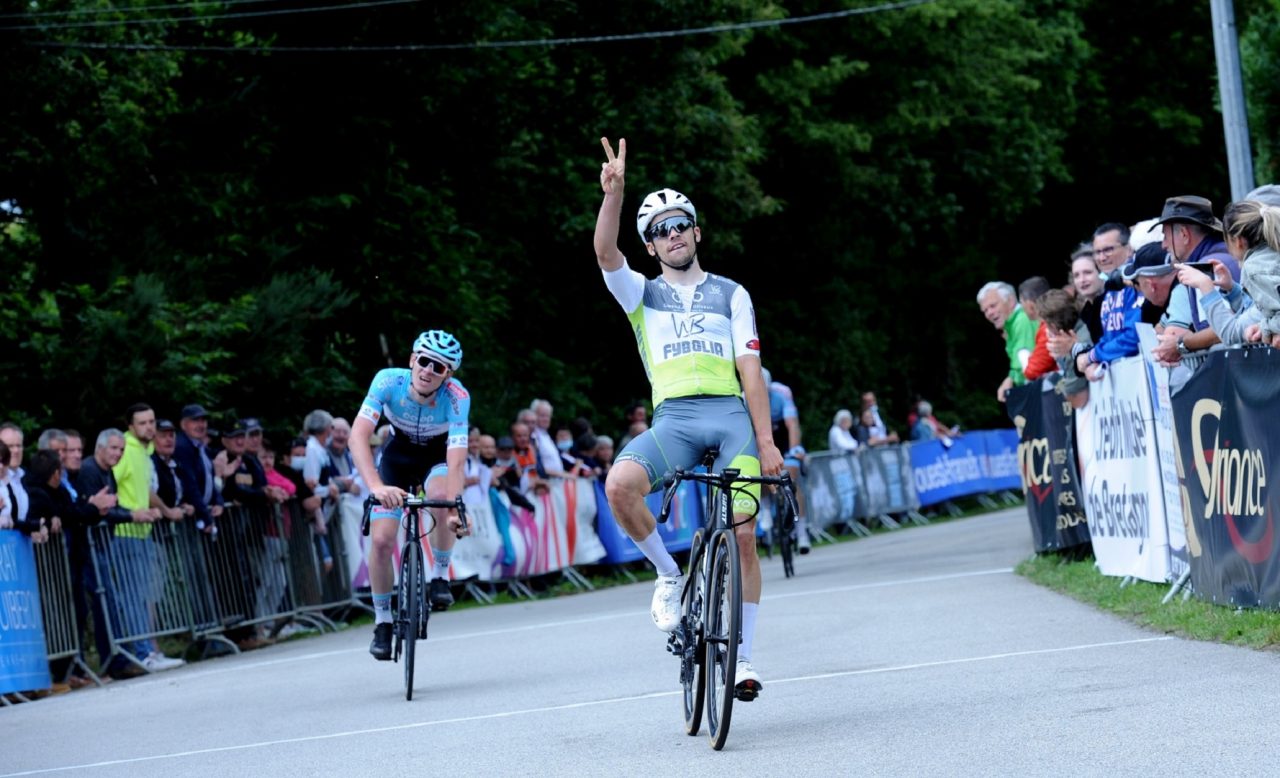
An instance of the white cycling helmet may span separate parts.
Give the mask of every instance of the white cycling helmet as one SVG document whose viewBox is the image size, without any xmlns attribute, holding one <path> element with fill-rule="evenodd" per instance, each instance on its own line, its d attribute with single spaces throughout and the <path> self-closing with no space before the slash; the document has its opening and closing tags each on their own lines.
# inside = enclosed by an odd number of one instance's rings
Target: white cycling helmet
<svg viewBox="0 0 1280 778">
<path fill-rule="evenodd" d="M 442 330 L 432 330 L 422 332 L 413 343 L 413 353 L 426 353 L 437 356 L 453 370 L 457 370 L 461 364 L 463 353 L 460 344 L 454 336 Z"/>
<path fill-rule="evenodd" d="M 667 210 L 678 209 L 689 215 L 696 225 L 697 216 L 695 207 L 685 195 L 669 188 L 665 188 L 651 193 L 644 198 L 637 215 L 637 229 L 642 241 L 647 244 L 649 241 L 645 234 L 651 223 L 654 216 Z"/>
</svg>

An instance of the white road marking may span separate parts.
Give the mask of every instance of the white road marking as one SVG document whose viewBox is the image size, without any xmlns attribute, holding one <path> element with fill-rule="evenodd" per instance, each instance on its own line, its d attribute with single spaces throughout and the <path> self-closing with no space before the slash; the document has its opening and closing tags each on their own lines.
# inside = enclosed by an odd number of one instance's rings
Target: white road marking
<svg viewBox="0 0 1280 778">
<path fill-rule="evenodd" d="M 356 730 L 233 745 L 24 771 L 0 775 L 4 778 L 141 763 L 146 762 L 325 740 L 481 721 L 485 721 L 676 696 L 682 691 L 676 690 L 594 700 L 417 722 Z M 1141 644 L 1174 640 L 1171 636 L 1156 637 L 1011 652 L 884 667 L 826 673 L 772 680 L 769 685 L 805 682 L 920 669 L 1031 656 Z"/>
</svg>

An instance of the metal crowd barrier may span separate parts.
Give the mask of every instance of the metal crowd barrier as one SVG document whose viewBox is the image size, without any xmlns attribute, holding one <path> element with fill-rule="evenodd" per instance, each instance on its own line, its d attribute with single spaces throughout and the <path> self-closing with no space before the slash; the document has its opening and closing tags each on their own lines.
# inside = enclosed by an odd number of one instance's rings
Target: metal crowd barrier
<svg viewBox="0 0 1280 778">
<path fill-rule="evenodd" d="M 183 543 L 172 522 L 163 520 L 150 524 L 100 525 L 89 530 L 89 543 L 102 605 L 112 652 L 110 658 L 104 658 L 104 668 L 118 655 L 146 670 L 144 662 L 155 648 L 154 640 L 159 637 L 191 633 L 193 619 Z"/>
<path fill-rule="evenodd" d="M 111 653 L 104 663 L 119 656 L 141 667 L 158 637 L 184 635 L 197 642 L 219 642 L 239 651 L 227 631 L 272 624 L 275 633 L 292 619 L 321 628 L 337 628 L 329 615 L 365 606 L 354 597 L 342 547 L 342 534 L 335 525 L 325 537 L 330 551 L 322 555 L 319 537 L 296 499 L 281 505 L 257 507 L 230 504 L 217 520 L 217 533 L 198 531 L 190 521 L 93 527 L 89 532 L 92 562 L 100 585 L 95 593 L 102 603 Z M 45 551 L 48 587 L 41 581 L 46 620 L 60 642 L 51 642 L 50 657 L 80 656 L 65 549 L 58 562 L 53 553 Z"/>
<path fill-rule="evenodd" d="M 33 545 L 48 660 L 52 663 L 65 659 L 65 671 L 58 672 L 55 682 L 64 682 L 76 666 L 99 686 L 102 682 L 83 659 L 73 597 L 70 563 L 64 533 L 50 533 L 47 543 Z"/>
</svg>

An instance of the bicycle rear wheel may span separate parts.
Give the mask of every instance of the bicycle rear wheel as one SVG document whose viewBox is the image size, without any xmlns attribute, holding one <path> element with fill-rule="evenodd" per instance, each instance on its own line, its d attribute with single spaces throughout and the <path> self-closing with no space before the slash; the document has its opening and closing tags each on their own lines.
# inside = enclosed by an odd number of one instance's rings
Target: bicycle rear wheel
<svg viewBox="0 0 1280 778">
<path fill-rule="evenodd" d="M 708 728 L 712 745 L 715 750 L 722 749 L 728 737 L 735 691 L 738 646 L 741 636 L 741 616 L 742 604 L 741 573 L 737 541 L 732 531 L 723 530 L 715 533 L 709 551 L 712 555 L 710 579 L 707 594 L 705 634 L 706 650 L 705 666 Z"/>
<path fill-rule="evenodd" d="M 411 538 L 406 544 L 406 552 L 402 558 L 401 581 L 401 592 L 405 599 L 402 611 L 405 615 L 404 630 L 405 641 L 404 650 L 404 664 L 406 700 L 412 701 L 415 664 L 416 644 L 422 624 L 422 617 L 421 613 L 425 598 L 423 579 L 423 553 L 420 541 Z"/>
<path fill-rule="evenodd" d="M 706 604 L 705 588 L 706 580 L 703 569 L 703 559 L 706 553 L 704 529 L 700 528 L 693 533 L 685 587 L 682 598 L 680 678 L 683 689 L 683 699 L 686 734 L 697 735 L 700 729 L 705 697 L 705 673 L 703 631 L 703 615 Z"/>
</svg>

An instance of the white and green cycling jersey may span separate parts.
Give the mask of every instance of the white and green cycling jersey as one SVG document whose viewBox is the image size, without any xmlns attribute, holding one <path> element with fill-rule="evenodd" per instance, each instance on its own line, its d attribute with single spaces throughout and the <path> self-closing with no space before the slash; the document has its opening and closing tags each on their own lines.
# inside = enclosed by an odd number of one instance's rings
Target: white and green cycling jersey
<svg viewBox="0 0 1280 778">
<path fill-rule="evenodd" d="M 686 287 L 669 285 L 661 276 L 649 280 L 624 262 L 616 271 L 603 271 L 606 284 L 628 316 L 645 369 L 652 386 L 654 408 L 666 399 L 706 395 L 715 396 L 733 396 L 742 394 L 735 361 L 737 357 L 760 354 L 753 307 L 746 289 L 725 277 L 707 273 L 700 283 Z"/>
</svg>

